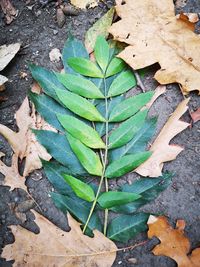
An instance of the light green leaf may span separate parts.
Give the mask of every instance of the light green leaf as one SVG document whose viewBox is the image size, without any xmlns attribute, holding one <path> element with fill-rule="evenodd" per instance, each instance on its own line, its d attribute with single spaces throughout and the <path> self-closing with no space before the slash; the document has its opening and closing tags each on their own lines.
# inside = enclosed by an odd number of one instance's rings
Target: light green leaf
<svg viewBox="0 0 200 267">
<path fill-rule="evenodd" d="M 72 176 L 65 174 L 63 174 L 63 178 L 72 189 L 77 196 L 86 201 L 91 202 L 95 199 L 95 195 L 93 190 L 92 187 L 76 178 L 75 178 Z"/>
<path fill-rule="evenodd" d="M 136 82 L 137 83 L 134 75 L 132 71 L 128 70 L 129 71 L 125 71 L 118 75 L 116 79 L 114 80 L 109 89 L 108 93 L 108 97 L 115 96 L 119 95 L 126 92 L 132 88 L 132 87 L 136 86 Z"/>
<path fill-rule="evenodd" d="M 69 58 L 67 61 L 68 65 L 74 70 L 79 73 L 85 76 L 87 76 L 97 78 L 103 78 L 103 74 L 96 64 L 93 62 L 87 59 L 83 58 L 78 58 L 73 57 L 75 58 Z"/>
<path fill-rule="evenodd" d="M 119 122 L 124 120 L 130 117 L 136 113 L 144 106 L 150 101 L 154 93 L 153 91 L 149 91 L 151 92 L 142 93 L 140 94 L 126 99 L 122 102 L 115 106 L 110 115 L 109 120 L 109 121 L 114 122 Z"/>
<path fill-rule="evenodd" d="M 146 110 L 139 112 L 135 115 L 130 118 L 126 121 L 122 123 L 119 127 L 112 132 L 109 138 L 109 149 L 117 148 L 122 146 L 131 140 L 133 137 L 140 129 L 143 125 L 145 121 L 146 116 L 148 111 Z"/>
<path fill-rule="evenodd" d="M 126 66 L 124 61 L 122 59 L 114 57 L 111 61 L 107 69 L 106 74 L 106 78 L 110 76 L 114 75 L 122 71 L 125 67 Z"/>
<path fill-rule="evenodd" d="M 56 73 L 56 75 L 59 81 L 68 89 L 74 93 L 87 98 L 95 99 L 104 98 L 104 96 L 94 83 L 87 79 L 83 78 L 83 77 L 72 74 L 68 74 Z"/>
<path fill-rule="evenodd" d="M 82 165 L 88 172 L 89 173 L 93 175 L 100 176 L 102 175 L 102 171 L 103 169 L 99 156 L 93 151 L 71 135 L 69 134 L 67 134 L 67 138 L 73 151 L 79 160 Z"/>
<path fill-rule="evenodd" d="M 83 122 L 76 118 L 68 115 L 64 115 L 58 114 L 57 117 L 63 127 L 73 136 L 78 139 L 87 146 L 93 148 L 105 148 L 105 145 L 97 132 L 91 127 L 87 125 Z"/>
<path fill-rule="evenodd" d="M 109 46 L 105 39 L 104 40 L 103 36 L 98 36 L 96 41 L 95 46 L 94 52 L 96 61 L 103 71 L 104 72 L 105 72 L 109 61 Z"/>
<path fill-rule="evenodd" d="M 94 106 L 93 104 L 84 98 L 80 96 L 66 90 L 56 90 L 56 93 L 61 102 L 63 103 L 65 107 L 66 107 L 73 112 L 78 115 L 91 121 L 100 121 L 104 122 L 105 120 L 102 116 Z"/>
<path fill-rule="evenodd" d="M 102 195 L 98 198 L 98 202 L 102 208 L 107 209 L 120 205 L 126 204 L 134 201 L 140 198 L 141 196 L 137 194 L 134 193 L 109 191 L 110 192 L 105 192 L 101 194 Z"/>
<path fill-rule="evenodd" d="M 106 169 L 105 176 L 108 178 L 116 178 L 121 176 L 131 171 L 132 171 L 144 162 L 151 156 L 152 152 L 148 151 L 144 152 L 143 152 L 131 155 L 126 155 L 119 159 L 115 161 L 108 165 L 108 166 Z"/>
</svg>

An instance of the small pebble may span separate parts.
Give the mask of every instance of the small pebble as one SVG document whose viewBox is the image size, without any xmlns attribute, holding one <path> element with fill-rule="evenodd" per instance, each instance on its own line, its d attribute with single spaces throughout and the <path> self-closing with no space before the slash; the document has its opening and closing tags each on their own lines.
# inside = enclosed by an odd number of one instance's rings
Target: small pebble
<svg viewBox="0 0 200 267">
<path fill-rule="evenodd" d="M 135 258 L 129 258 L 128 261 L 129 262 L 133 264 L 136 264 L 137 263 L 137 259 Z"/>
<path fill-rule="evenodd" d="M 118 265 L 121 265 L 122 263 L 122 261 L 118 261 Z"/>
<path fill-rule="evenodd" d="M 57 30 L 53 30 L 53 34 L 56 35 L 58 34 L 58 31 Z"/>
</svg>

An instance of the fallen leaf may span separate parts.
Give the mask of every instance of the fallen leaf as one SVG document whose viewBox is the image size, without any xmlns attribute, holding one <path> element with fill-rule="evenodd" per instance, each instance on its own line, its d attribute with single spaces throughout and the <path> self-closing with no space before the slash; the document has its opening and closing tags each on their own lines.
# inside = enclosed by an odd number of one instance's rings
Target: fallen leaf
<svg viewBox="0 0 200 267">
<path fill-rule="evenodd" d="M 150 108 L 157 99 L 159 96 L 163 95 L 166 91 L 166 86 L 160 85 L 155 89 L 155 92 L 152 98 L 141 110 L 150 109 Z"/>
<path fill-rule="evenodd" d="M 116 256 L 117 247 L 114 243 L 97 230 L 93 231 L 95 237 L 91 238 L 83 234 L 79 223 L 68 214 L 68 221 L 71 228 L 70 232 L 65 232 L 57 227 L 45 218 L 34 211 L 36 222 L 40 228 L 40 234 L 35 234 L 19 226 L 10 226 L 15 237 L 15 242 L 6 246 L 3 250 L 2 257 L 6 258 L 6 260 L 15 260 L 13 266 L 15 267 L 24 265 L 32 267 L 36 266 L 41 267 L 65 266 L 72 267 L 83 267 L 87 266 L 108 267 L 112 266 Z"/>
<path fill-rule="evenodd" d="M 11 0 L 1 0 L 0 3 L 3 13 L 5 14 L 6 24 L 9 24 L 14 20 L 18 13 L 10 1 Z"/>
<path fill-rule="evenodd" d="M 184 233 L 185 224 L 184 220 L 178 220 L 176 224 L 176 230 L 172 227 L 164 216 L 157 217 L 150 215 L 148 223 L 149 228 L 148 233 L 148 237 L 151 238 L 155 236 L 159 239 L 161 243 L 157 245 L 152 251 L 154 255 L 161 256 L 167 256 L 173 259 L 178 263 L 178 267 L 200 267 L 200 248 L 197 248 L 192 251 L 191 255 L 187 254 L 191 252 L 190 243 L 188 239 Z"/>
<path fill-rule="evenodd" d="M 3 84 L 9 80 L 4 76 L 0 74 L 0 91 L 4 91 L 5 89 L 5 85 Z"/>
<path fill-rule="evenodd" d="M 176 17 L 177 19 L 181 19 L 185 21 L 188 21 L 192 23 L 195 23 L 199 21 L 199 17 L 197 13 L 179 13 L 181 14 L 177 14 Z"/>
<path fill-rule="evenodd" d="M 199 108 L 194 112 L 193 112 L 190 114 L 192 118 L 193 123 L 195 123 L 200 120 L 200 108 Z"/>
<path fill-rule="evenodd" d="M 39 94 L 42 92 L 42 87 L 41 89 L 40 85 L 36 82 L 35 81 L 31 87 L 31 91 L 34 93 Z"/>
<path fill-rule="evenodd" d="M 89 54 L 92 53 L 94 48 L 97 36 L 101 35 L 107 38 L 109 33 L 108 34 L 108 30 L 112 23 L 115 10 L 113 9 L 115 8 L 111 8 L 105 15 L 95 22 L 91 28 L 86 32 L 85 39 L 85 46 Z"/>
<path fill-rule="evenodd" d="M 77 7 L 78 8 L 84 9 L 89 8 L 93 8 L 97 6 L 98 6 L 98 4 L 99 0 L 70 0 L 71 4 Z"/>
<path fill-rule="evenodd" d="M 50 61 L 55 62 L 59 62 L 62 56 L 59 49 L 57 48 L 55 48 L 51 50 L 49 54 Z"/>
<path fill-rule="evenodd" d="M 190 99 L 184 99 L 178 106 L 167 122 L 164 126 L 159 134 L 153 143 L 150 149 L 152 153 L 151 157 L 137 168 L 135 171 L 139 174 L 143 176 L 157 177 L 162 175 L 162 170 L 164 162 L 168 162 L 169 161 L 174 160 L 183 149 L 182 147 L 173 144 L 169 144 L 172 139 L 179 133 L 188 127 L 191 124 L 181 121 L 180 118 L 188 109 L 187 105 Z"/>
<path fill-rule="evenodd" d="M 13 43 L 15 44 L 5 45 L 0 46 L 0 71 L 2 71 L 9 63 L 14 57 L 19 50 L 21 45 L 19 44 L 21 43 Z"/>
<path fill-rule="evenodd" d="M 127 43 L 128 45 L 118 56 L 124 60 L 134 69 L 140 69 L 158 62 L 162 68 L 155 73 L 155 79 L 161 84 L 167 84 L 176 82 L 181 84 L 183 93 L 187 94 L 191 91 L 196 90 L 200 91 L 200 37 L 190 30 L 195 26 L 181 20 L 175 18 L 173 0 L 164 0 L 160 1 L 154 0 L 135 1 L 127 0 L 123 3 L 116 6 L 116 11 L 121 20 L 113 24 L 109 30 L 116 40 Z"/>
</svg>

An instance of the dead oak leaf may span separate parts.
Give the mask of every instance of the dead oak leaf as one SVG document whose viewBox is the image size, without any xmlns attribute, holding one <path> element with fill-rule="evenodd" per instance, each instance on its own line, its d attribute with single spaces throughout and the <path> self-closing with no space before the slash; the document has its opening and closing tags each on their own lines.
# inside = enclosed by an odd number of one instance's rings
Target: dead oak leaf
<svg viewBox="0 0 200 267">
<path fill-rule="evenodd" d="M 57 227 L 45 218 L 36 212 L 34 212 L 36 218 L 36 222 L 40 229 L 40 234 L 35 234 L 19 226 L 10 226 L 15 237 L 15 243 L 6 246 L 3 250 L 2 257 L 6 258 L 6 260 L 15 260 L 13 266 L 16 267 L 25 265 L 31 267 L 37 266 L 38 267 L 51 267 L 55 266 L 60 267 L 83 267 L 87 266 L 90 267 L 94 266 L 99 267 L 108 267 L 112 266 L 116 256 L 117 247 L 114 243 L 97 230 L 93 231 L 95 237 L 91 238 L 83 234 L 79 223 L 68 214 L 68 221 L 71 228 L 70 232 L 65 232 Z"/>
<path fill-rule="evenodd" d="M 156 246 L 152 251 L 154 255 L 161 256 L 167 256 L 173 259 L 178 263 L 178 267 L 200 267 L 200 248 L 197 248 L 192 251 L 191 255 L 187 255 L 190 251 L 190 243 L 188 239 L 184 234 L 185 223 L 184 220 L 178 220 L 176 224 L 176 229 L 172 228 L 165 216 L 156 217 L 151 215 L 149 218 L 148 223 L 149 228 L 148 233 L 148 237 L 151 238 L 155 236 L 160 240 L 160 244 L 156 245 Z"/>
<path fill-rule="evenodd" d="M 125 3 L 119 3 L 116 7 L 116 11 L 121 20 L 113 24 L 109 30 L 116 40 L 127 43 L 128 45 L 118 56 L 124 60 L 134 69 L 140 69 L 158 62 L 162 68 L 155 73 L 155 79 L 162 84 L 167 84 L 176 82 L 181 84 L 183 93 L 187 94 L 191 91 L 196 90 L 200 91 L 200 37 L 193 32 L 192 33 L 193 25 L 181 20 L 175 18 L 173 0 L 163 0 L 159 1 L 155 0 L 148 0 L 138 1 L 126 0 Z"/>
<path fill-rule="evenodd" d="M 149 159 L 139 166 L 139 167 L 134 171 L 143 176 L 157 177 L 162 175 L 162 170 L 164 162 L 170 161 L 175 159 L 179 153 L 184 149 L 177 145 L 173 145 L 169 144 L 172 139 L 179 133 L 188 127 L 190 124 L 180 120 L 180 117 L 186 112 L 188 108 L 187 106 L 189 99 L 186 99 L 181 102 L 168 120 L 155 140 L 149 150 L 153 152 Z"/>
</svg>

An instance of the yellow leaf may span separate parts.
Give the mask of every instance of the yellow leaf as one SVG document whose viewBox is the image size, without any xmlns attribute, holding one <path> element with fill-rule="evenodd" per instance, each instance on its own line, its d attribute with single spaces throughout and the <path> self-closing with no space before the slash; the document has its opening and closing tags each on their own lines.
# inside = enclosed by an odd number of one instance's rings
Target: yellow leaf
<svg viewBox="0 0 200 267">
<path fill-rule="evenodd" d="M 40 228 L 40 234 L 35 234 L 19 226 L 10 226 L 15 237 L 15 243 L 6 246 L 3 251 L 2 256 L 8 260 L 15 260 L 13 266 L 15 267 L 19 266 L 38 267 L 86 267 L 90 267 L 94 266 L 99 267 L 108 267 L 112 266 L 116 256 L 117 247 L 114 243 L 97 230 L 93 231 L 95 237 L 91 238 L 83 234 L 79 223 L 68 214 L 68 222 L 71 229 L 70 232 L 65 232 L 57 227 L 45 218 L 36 212 L 34 212 L 36 218 L 36 222 Z"/>
<path fill-rule="evenodd" d="M 138 168 L 134 171 L 143 176 L 157 177 L 162 175 L 163 163 L 169 161 L 174 160 L 177 156 L 183 149 L 183 148 L 177 145 L 169 145 L 170 141 L 179 133 L 191 125 L 178 119 L 188 110 L 187 104 L 189 100 L 189 98 L 181 102 L 176 109 L 162 129 L 149 150 L 153 152 L 150 158 L 138 167 Z"/>
<path fill-rule="evenodd" d="M 140 69 L 158 62 L 162 68 L 156 72 L 155 77 L 158 82 L 162 84 L 167 84 L 176 82 L 181 84 L 182 90 L 185 94 L 191 91 L 196 90 L 200 91 L 200 40 L 199 36 L 192 32 L 193 26 L 191 23 L 175 18 L 173 0 L 148 0 L 138 1 L 126 0 L 124 4 L 119 1 L 116 10 L 121 20 L 112 25 L 109 31 L 114 37 L 118 41 L 124 42 L 128 45 L 118 56 L 124 60 L 134 69 Z"/>
</svg>

